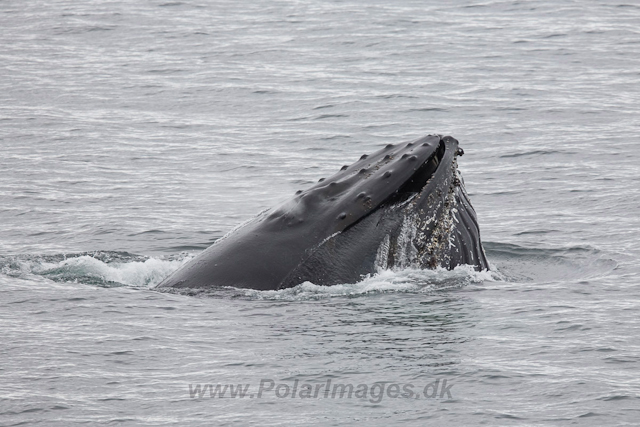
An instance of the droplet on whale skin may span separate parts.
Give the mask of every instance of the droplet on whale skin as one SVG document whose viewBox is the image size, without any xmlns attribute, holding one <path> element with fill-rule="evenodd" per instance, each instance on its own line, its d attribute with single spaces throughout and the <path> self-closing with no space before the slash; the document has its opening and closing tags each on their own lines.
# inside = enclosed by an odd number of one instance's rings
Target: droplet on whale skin
<svg viewBox="0 0 640 427">
<path fill-rule="evenodd" d="M 338 217 L 338 219 L 342 219 L 341 220 L 346 218 L 347 214 L 346 216 L 346 213 L 342 212 L 344 213 L 340 213 Z"/>
</svg>

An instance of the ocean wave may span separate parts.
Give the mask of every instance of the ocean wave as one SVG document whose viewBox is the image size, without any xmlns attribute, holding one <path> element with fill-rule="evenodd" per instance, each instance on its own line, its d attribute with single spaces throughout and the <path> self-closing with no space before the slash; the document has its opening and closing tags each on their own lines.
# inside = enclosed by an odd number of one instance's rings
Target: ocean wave
<svg viewBox="0 0 640 427">
<path fill-rule="evenodd" d="M 10 276 L 26 278 L 33 275 L 44 277 L 57 282 L 71 282 L 108 287 L 126 286 L 135 287 L 153 287 L 182 265 L 191 259 L 192 255 L 185 253 L 163 258 L 149 257 L 121 252 L 105 252 L 101 251 L 87 253 L 44 255 L 24 255 L 0 257 L 0 273 Z"/>
<path fill-rule="evenodd" d="M 473 283 L 502 280 L 498 271 L 476 271 L 472 266 L 464 265 L 451 270 L 447 270 L 440 268 L 433 270 L 408 269 L 396 270 L 380 270 L 376 274 L 365 277 L 357 283 L 322 286 L 309 282 L 305 282 L 294 287 L 285 289 L 263 291 L 230 287 L 203 290 L 199 289 L 163 289 L 163 291 L 201 297 L 234 298 L 242 298 L 252 300 L 295 301 L 315 300 L 339 297 L 358 297 L 375 294 L 390 293 L 429 293 L 451 289 L 460 288 Z"/>
<path fill-rule="evenodd" d="M 492 269 L 499 270 L 505 280 L 513 282 L 545 282 L 588 279 L 605 276 L 615 269 L 618 265 L 612 255 L 593 247 L 587 246 L 545 247 L 527 247 L 514 244 L 493 242 L 485 242 L 484 246 L 487 256 L 491 262 Z"/>
<path fill-rule="evenodd" d="M 320 286 L 310 282 L 305 282 L 294 287 L 275 291 L 262 291 L 238 288 L 192 289 L 162 289 L 158 291 L 200 296 L 243 298 L 262 300 L 300 300 L 358 296 L 383 293 L 421 293 L 439 291 L 487 281 L 524 282 L 549 282 L 561 280 L 579 280 L 607 275 L 617 267 L 617 262 L 607 254 L 593 247 L 533 248 L 504 243 L 486 242 L 485 247 L 490 263 L 490 270 L 477 272 L 472 266 L 459 266 L 452 270 L 439 269 L 423 270 L 413 268 L 399 269 L 379 269 L 376 274 L 364 277 L 361 281 L 330 286 Z M 162 257 L 151 257 L 124 252 L 96 251 L 70 254 L 0 256 L 0 273 L 8 276 L 26 278 L 38 276 L 57 282 L 70 282 L 105 287 L 127 286 L 137 288 L 153 288 L 178 268 L 193 258 L 193 254 L 184 252 Z"/>
</svg>

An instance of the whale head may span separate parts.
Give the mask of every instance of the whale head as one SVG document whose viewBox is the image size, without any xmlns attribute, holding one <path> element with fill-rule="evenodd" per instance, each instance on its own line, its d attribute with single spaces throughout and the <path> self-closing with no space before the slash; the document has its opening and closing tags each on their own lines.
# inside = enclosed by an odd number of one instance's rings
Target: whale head
<svg viewBox="0 0 640 427">
<path fill-rule="evenodd" d="M 190 288 L 205 288 L 227 286 L 257 289 L 278 289 L 291 287 L 306 281 L 321 285 L 356 282 L 364 275 L 388 268 L 452 268 L 461 264 L 470 264 L 479 269 L 489 268 L 481 243 L 475 212 L 470 203 L 457 167 L 457 157 L 463 153 L 455 138 L 430 135 L 414 141 L 396 145 L 390 144 L 370 155 L 364 155 L 353 164 L 344 166 L 334 175 L 321 181 L 304 191 L 299 191 L 291 198 L 280 205 L 266 211 L 229 233 L 161 283 L 159 287 Z"/>
</svg>

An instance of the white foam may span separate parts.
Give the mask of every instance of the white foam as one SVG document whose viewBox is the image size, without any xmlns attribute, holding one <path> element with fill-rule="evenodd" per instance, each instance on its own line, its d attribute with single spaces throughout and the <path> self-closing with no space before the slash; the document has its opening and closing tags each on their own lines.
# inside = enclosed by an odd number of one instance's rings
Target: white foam
<svg viewBox="0 0 640 427">
<path fill-rule="evenodd" d="M 498 278 L 492 271 L 476 271 L 471 265 L 457 266 L 454 270 L 447 270 L 440 268 L 433 270 L 407 269 L 399 270 L 380 270 L 377 274 L 365 278 L 360 282 L 352 284 L 341 284 L 330 286 L 322 286 L 306 282 L 292 288 L 275 291 L 263 291 L 239 289 L 244 295 L 255 299 L 278 300 L 302 300 L 365 295 L 375 293 L 427 293 L 450 288 L 462 287 L 468 284 L 486 281 L 494 281 Z"/>
<path fill-rule="evenodd" d="M 116 262 L 107 263 L 88 255 L 84 255 L 53 263 L 47 262 L 31 263 L 27 268 L 30 273 L 44 276 L 53 275 L 63 278 L 67 281 L 82 281 L 82 278 L 88 276 L 106 282 L 113 282 L 136 287 L 154 286 L 193 257 L 189 256 L 179 260 L 165 260 L 157 258 L 149 258 L 144 261 Z"/>
</svg>

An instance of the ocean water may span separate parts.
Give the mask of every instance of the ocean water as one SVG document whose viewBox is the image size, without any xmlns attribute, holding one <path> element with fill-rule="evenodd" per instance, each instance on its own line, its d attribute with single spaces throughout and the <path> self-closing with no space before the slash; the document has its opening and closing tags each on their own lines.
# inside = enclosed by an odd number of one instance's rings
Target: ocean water
<svg viewBox="0 0 640 427">
<path fill-rule="evenodd" d="M 640 414 L 640 9 L 634 1 L 420 1 L 118 1 L 0 1 L 0 408 L 0 425 L 429 425 L 637 425 Z M 230 289 L 184 295 L 154 291 L 154 285 L 239 223 L 383 145 L 415 139 L 430 132 L 455 136 L 466 153 L 458 162 L 477 214 L 492 270 L 383 271 L 360 282 L 327 287 L 306 283 L 290 290 L 264 292 Z M 333 394 L 336 384 L 361 390 L 359 395 Z"/>
</svg>

